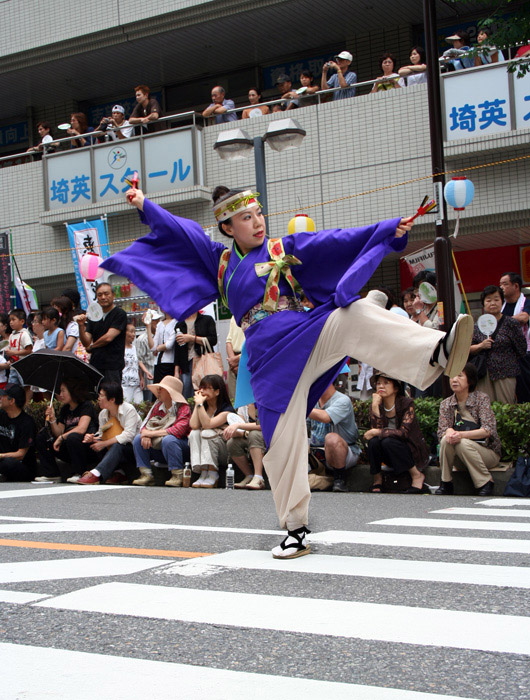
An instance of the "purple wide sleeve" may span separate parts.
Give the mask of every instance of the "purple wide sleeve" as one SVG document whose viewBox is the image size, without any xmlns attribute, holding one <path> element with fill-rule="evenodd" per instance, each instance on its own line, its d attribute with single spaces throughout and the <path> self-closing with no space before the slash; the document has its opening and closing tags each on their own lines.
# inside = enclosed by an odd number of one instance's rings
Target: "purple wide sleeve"
<svg viewBox="0 0 530 700">
<path fill-rule="evenodd" d="M 395 234 L 400 218 L 380 222 L 370 226 L 348 229 L 325 230 L 317 233 L 299 233 L 283 238 L 286 252 L 291 253 L 302 261 L 302 266 L 292 266 L 291 270 L 312 303 L 321 304 L 332 298 L 337 307 L 345 307 L 357 298 L 361 289 L 369 280 L 380 263 L 387 254 L 404 250 L 408 241 L 408 236 L 396 239 Z"/>
<path fill-rule="evenodd" d="M 144 209 L 140 214 L 141 221 L 151 228 L 151 232 L 136 241 L 126 249 L 115 254 L 103 262 L 101 266 L 112 272 L 129 278 L 144 292 L 153 298 L 161 308 L 178 320 L 183 320 L 218 297 L 217 275 L 219 262 L 224 246 L 211 240 L 196 222 L 174 215 L 145 198 Z"/>
</svg>

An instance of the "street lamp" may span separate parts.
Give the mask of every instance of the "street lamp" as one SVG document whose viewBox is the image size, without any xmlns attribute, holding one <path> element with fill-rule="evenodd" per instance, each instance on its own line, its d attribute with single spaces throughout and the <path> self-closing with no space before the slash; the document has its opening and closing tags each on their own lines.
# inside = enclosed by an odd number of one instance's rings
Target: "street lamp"
<svg viewBox="0 0 530 700">
<path fill-rule="evenodd" d="M 267 215 L 267 189 L 264 144 L 268 143 L 272 149 L 281 152 L 293 148 L 298 148 L 307 132 L 292 118 L 286 118 L 272 121 L 264 135 L 252 138 L 241 128 L 220 132 L 213 147 L 222 159 L 229 160 L 236 160 L 248 157 L 253 147 L 255 166 L 256 188 L 259 193 L 263 213 Z"/>
</svg>

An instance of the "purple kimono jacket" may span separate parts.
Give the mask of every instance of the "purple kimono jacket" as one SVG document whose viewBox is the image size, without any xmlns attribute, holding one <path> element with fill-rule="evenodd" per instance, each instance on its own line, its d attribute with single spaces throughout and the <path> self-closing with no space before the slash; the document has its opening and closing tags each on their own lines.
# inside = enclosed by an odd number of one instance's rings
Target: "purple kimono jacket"
<svg viewBox="0 0 530 700">
<path fill-rule="evenodd" d="M 296 256 L 302 264 L 291 267 L 294 276 L 315 308 L 307 313 L 287 310 L 272 315 L 252 325 L 245 333 L 251 382 L 265 439 L 269 444 L 280 414 L 285 411 L 310 354 L 330 313 L 337 308 L 346 306 L 359 298 L 359 291 L 367 282 L 386 254 L 405 249 L 408 236 L 396 240 L 395 233 L 400 219 L 394 219 L 361 228 L 326 230 L 315 233 L 298 233 L 282 238 L 285 253 Z M 129 278 L 141 289 L 155 299 L 162 309 L 180 321 L 219 297 L 217 277 L 220 257 L 225 247 L 222 243 L 212 242 L 196 222 L 175 216 L 145 198 L 141 220 L 151 228 L 151 233 L 104 261 L 101 267 Z M 224 279 L 224 285 L 229 307 L 238 325 L 247 311 L 263 300 L 267 277 L 257 277 L 254 264 L 270 260 L 266 241 L 261 245 L 243 256 L 234 244 Z M 345 357 L 320 377 L 312 386 L 308 398 L 308 413 L 344 365 Z M 292 296 L 292 291 L 282 275 L 280 281 L 280 294 Z"/>
</svg>

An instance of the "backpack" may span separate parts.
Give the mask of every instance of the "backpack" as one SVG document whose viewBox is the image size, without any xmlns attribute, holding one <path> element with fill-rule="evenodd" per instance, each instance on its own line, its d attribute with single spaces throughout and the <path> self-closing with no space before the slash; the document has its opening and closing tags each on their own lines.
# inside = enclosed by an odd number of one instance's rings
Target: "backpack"
<svg viewBox="0 0 530 700">
<path fill-rule="evenodd" d="M 526 497 L 530 497 L 530 457 L 526 456 L 527 457 L 520 456 L 517 460 L 514 471 L 504 490 L 504 496 Z"/>
</svg>

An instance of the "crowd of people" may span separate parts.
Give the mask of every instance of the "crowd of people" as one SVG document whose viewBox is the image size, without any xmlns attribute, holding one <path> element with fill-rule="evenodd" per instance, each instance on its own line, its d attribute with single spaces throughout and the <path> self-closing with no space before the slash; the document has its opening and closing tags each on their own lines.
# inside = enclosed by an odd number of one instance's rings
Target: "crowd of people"
<svg viewBox="0 0 530 700">
<path fill-rule="evenodd" d="M 182 487 L 186 462 L 194 476 L 185 483 L 195 488 L 214 488 L 230 462 L 238 472 L 237 489 L 261 490 L 266 487 L 263 459 L 267 449 L 255 403 L 234 409 L 236 384 L 245 336 L 232 317 L 226 343 L 228 363 L 226 381 L 218 374 L 194 376 L 195 361 L 218 343 L 214 318 L 199 312 L 181 321 L 153 308 L 144 315 L 145 330 L 138 335 L 124 310 L 115 304 L 114 288 L 105 282 L 97 286 L 96 299 L 103 313 L 100 321 L 90 321 L 79 307 L 79 293 L 68 288 L 45 308 L 28 316 L 20 308 L 0 316 L 0 336 L 6 346 L 0 353 L 0 479 L 12 481 L 58 481 L 89 485 L 101 483 L 151 486 L 156 483 L 154 468 L 166 469 L 166 486 Z M 487 285 L 481 295 L 482 310 L 496 319 L 496 329 L 486 337 L 476 322 L 468 362 L 463 371 L 451 380 L 452 395 L 441 403 L 438 432 L 441 484 L 436 494 L 453 494 L 452 468 L 467 469 L 480 496 L 492 494 L 493 484 L 490 470 L 498 466 L 502 451 L 491 402 L 515 403 L 530 400 L 530 342 L 529 338 L 530 300 L 523 295 L 521 277 L 512 271 L 501 275 L 498 285 Z M 347 472 L 357 464 L 364 449 L 373 479 L 371 493 L 386 491 L 386 478 L 394 479 L 403 493 L 426 494 L 425 469 L 433 459 L 415 413 L 414 398 L 425 395 L 441 396 L 441 386 L 436 383 L 425 392 L 371 367 L 361 364 L 359 382 L 362 398 L 371 398 L 369 426 L 361 440 L 351 399 L 333 383 L 327 387 L 306 420 L 309 442 L 308 463 L 316 489 L 329 488 L 339 492 L 347 491 Z M 95 387 L 78 377 L 66 377 L 56 389 L 60 408 L 56 413 L 48 391 L 26 383 L 14 363 L 41 349 L 70 353 L 94 367 L 102 376 L 95 403 Z M 399 306 L 391 289 L 381 287 L 368 293 L 367 300 L 433 329 L 439 326 L 435 300 L 425 301 L 421 285 L 426 282 L 436 288 L 435 274 L 425 270 L 414 277 L 413 286 L 403 292 Z M 45 427 L 37 433 L 34 419 L 23 409 L 30 401 L 45 402 Z M 139 404 L 146 400 L 153 402 L 144 418 L 138 412 Z"/>
</svg>

